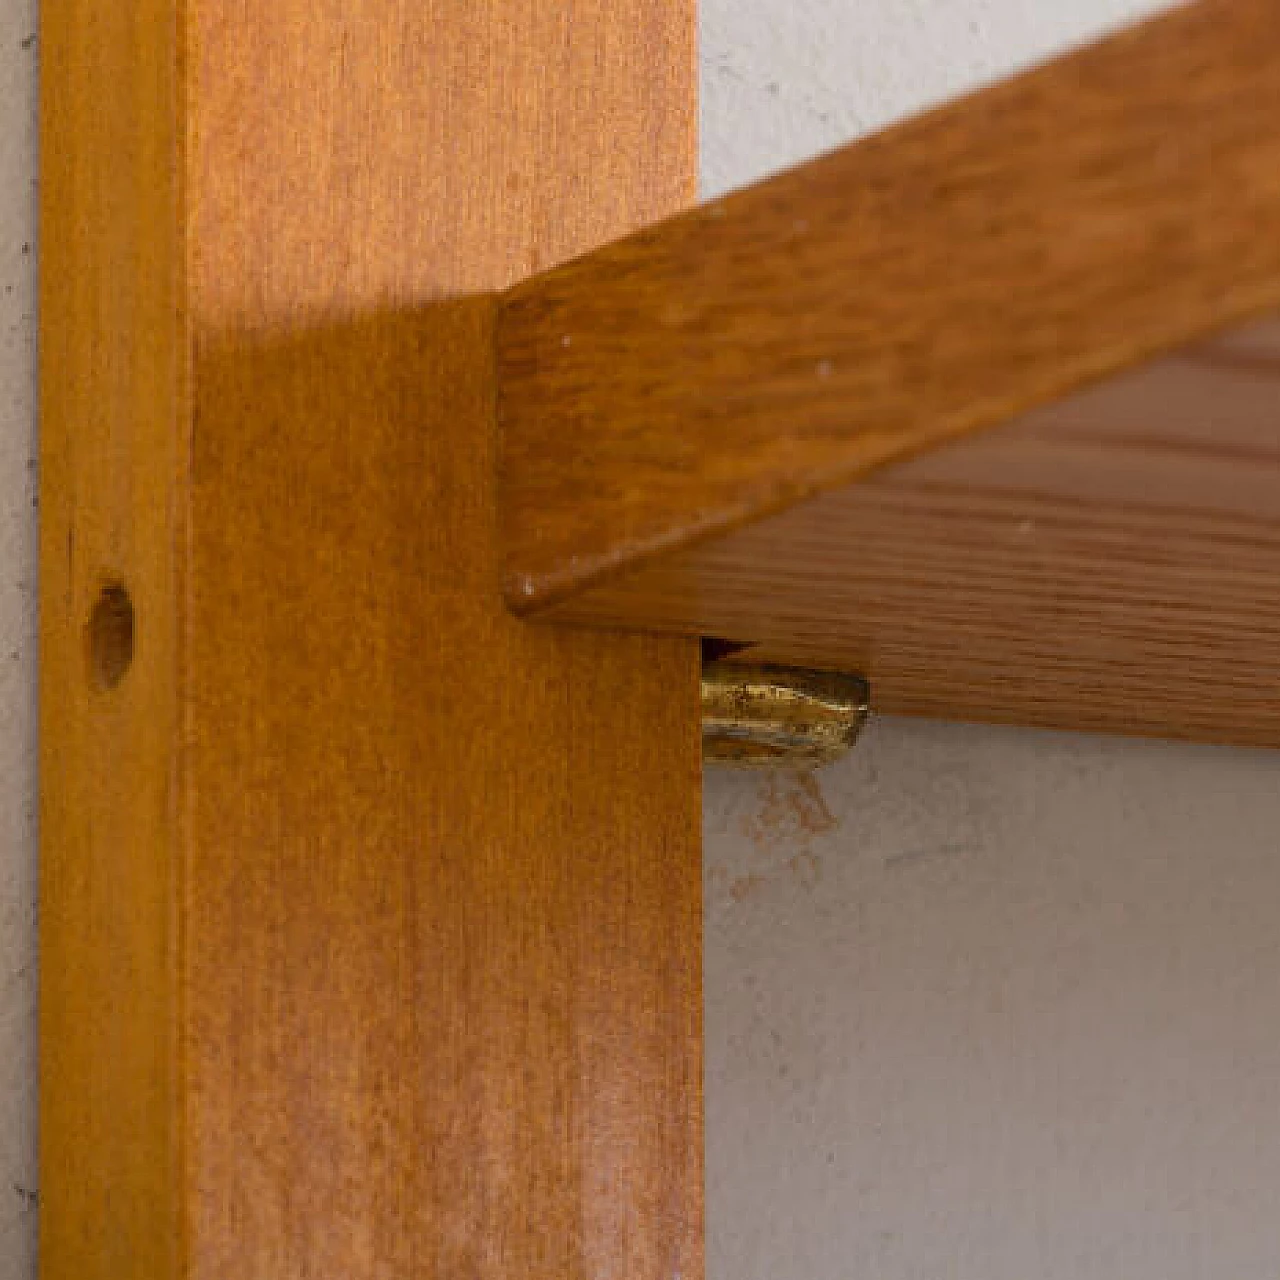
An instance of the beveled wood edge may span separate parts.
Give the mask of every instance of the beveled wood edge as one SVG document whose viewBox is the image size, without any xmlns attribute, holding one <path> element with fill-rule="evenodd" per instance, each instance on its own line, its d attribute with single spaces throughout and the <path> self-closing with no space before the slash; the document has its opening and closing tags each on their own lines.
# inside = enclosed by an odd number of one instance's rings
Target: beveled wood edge
<svg viewBox="0 0 1280 1280">
<path fill-rule="evenodd" d="M 664 517 L 638 529 L 614 520 L 586 465 L 556 478 L 549 460 L 531 480 L 528 445 L 547 460 L 558 442 L 550 384 L 564 376 L 567 414 L 558 438 L 572 437 L 581 423 L 573 418 L 589 372 L 569 346 L 547 358 L 553 332 L 583 294 L 594 294 L 593 314 L 698 256 L 768 220 L 800 217 L 810 192 L 857 173 L 861 158 L 902 155 L 906 162 L 933 132 L 963 130 L 971 117 L 988 126 L 1008 102 L 1054 95 L 1084 73 L 1122 80 L 1188 43 L 1211 73 L 1229 82 L 1233 58 L 1247 45 L 1260 61 L 1280 71 L 1280 24 L 1259 0 L 1194 0 L 1035 68 L 728 196 L 674 217 L 511 288 L 500 296 L 498 330 L 499 397 L 504 446 L 501 462 L 507 540 L 503 590 L 509 607 L 519 615 L 552 617 L 571 601 L 678 552 L 682 553 L 930 450 L 955 446 L 1119 373 L 1280 310 L 1280 255 L 1268 254 L 1262 264 L 1215 260 L 1198 286 L 1199 306 L 1175 306 L 1159 291 L 1132 303 L 1143 311 L 1144 325 L 1120 344 L 1107 334 L 1057 369 L 1013 370 L 1008 386 L 955 412 L 902 429 L 819 439 L 799 470 L 772 468 L 766 452 L 744 460 L 733 492 L 716 492 L 700 503 L 679 492 Z M 679 324 L 664 335 L 655 307 L 622 316 L 615 339 L 660 348 L 677 340 Z M 1253 219 L 1263 204 L 1280 224 L 1280 183 L 1225 191 L 1223 198 Z M 1161 235 L 1167 210 L 1136 205 L 1124 209 L 1133 237 Z M 679 447 L 695 454 L 689 469 L 723 460 L 738 445 L 711 445 L 694 435 L 680 438 Z M 1242 128 L 1266 118 L 1245 92 L 1232 97 L 1228 83 L 1222 107 Z M 530 417 L 512 416 L 533 388 L 539 417 L 538 438 L 525 440 Z M 1256 128 L 1256 140 L 1244 147 L 1280 154 L 1280 134 Z M 618 443 L 618 468 L 626 466 L 629 441 L 612 437 L 612 422 L 603 422 L 606 447 Z M 1035 257 L 1039 249 L 1033 230 L 1010 255 Z M 1053 128 L 1070 135 L 1094 113 L 1075 121 L 1057 114 Z M 564 515 L 570 530 L 541 538 L 549 519 Z M 1111 139 L 1101 136 L 1095 153 L 1100 163 L 1110 155 Z M 1127 259 L 1117 254 L 1106 263 L 1123 272 Z M 1099 187 L 1097 212 L 1101 213 L 1107 189 Z"/>
</svg>

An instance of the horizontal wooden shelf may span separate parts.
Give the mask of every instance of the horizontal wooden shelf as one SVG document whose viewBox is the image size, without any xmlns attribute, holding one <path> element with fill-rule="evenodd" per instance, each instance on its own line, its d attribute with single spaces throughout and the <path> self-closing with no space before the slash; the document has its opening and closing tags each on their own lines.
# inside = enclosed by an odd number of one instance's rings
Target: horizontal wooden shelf
<svg viewBox="0 0 1280 1280">
<path fill-rule="evenodd" d="M 859 671 L 871 679 L 875 707 L 888 711 L 1280 746 L 1280 322 L 1280 180 L 1280 7 L 1271 0 L 1202 0 L 518 286 L 501 301 L 498 331 L 506 590 L 517 612 L 593 625 L 712 636 L 751 645 L 745 656 Z"/>
</svg>

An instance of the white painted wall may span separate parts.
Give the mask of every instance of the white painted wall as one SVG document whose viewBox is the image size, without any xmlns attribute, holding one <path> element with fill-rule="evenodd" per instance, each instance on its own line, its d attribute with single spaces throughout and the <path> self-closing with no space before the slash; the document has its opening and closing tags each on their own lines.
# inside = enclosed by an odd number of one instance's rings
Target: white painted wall
<svg viewBox="0 0 1280 1280">
<path fill-rule="evenodd" d="M 808 781 L 709 774 L 706 799 L 707 1184 L 709 1280 L 1273 1280 L 1280 1275 L 1280 756 L 923 723 L 880 722 L 850 760 Z M 709 195 L 733 187 L 1158 5 L 1135 0 L 704 0 L 704 185 Z"/>
<path fill-rule="evenodd" d="M 809 781 L 710 776 L 707 789 L 707 1007 L 709 1280 L 1192 1280 L 1274 1280 L 1280 1273 L 1280 756 L 939 725 L 880 722 L 851 760 Z M 1158 0 L 703 0 L 704 185 L 709 195 L 733 187 L 1158 6 Z M 34 578 L 33 439 L 34 234 L 34 0 L 0 0 L 0 551 L 0 1280 L 30 1280 L 34 1273 Z"/>
<path fill-rule="evenodd" d="M 1280 1274 L 1280 756 L 885 721 L 849 761 L 811 781 L 709 779 L 706 810 L 708 1235 L 710 1280 L 1272 1280 Z"/>
<path fill-rule="evenodd" d="M 1172 0 L 700 0 L 702 81 L 702 172 L 704 196 L 711 197 L 762 177 L 1138 19 L 1170 6 Z"/>
</svg>

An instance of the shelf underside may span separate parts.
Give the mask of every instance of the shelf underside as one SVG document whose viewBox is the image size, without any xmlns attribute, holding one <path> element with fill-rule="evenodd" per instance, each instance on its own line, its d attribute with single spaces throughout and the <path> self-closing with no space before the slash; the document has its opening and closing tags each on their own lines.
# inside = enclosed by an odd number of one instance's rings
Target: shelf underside
<svg viewBox="0 0 1280 1280">
<path fill-rule="evenodd" d="M 878 711 L 1280 746 L 1280 325 L 1279 321 L 1255 325 L 1109 381 L 991 432 L 931 451 L 597 587 L 552 611 L 552 616 L 603 625 L 638 624 L 679 633 L 691 629 L 753 644 L 741 657 L 863 672 L 870 677 Z"/>
</svg>

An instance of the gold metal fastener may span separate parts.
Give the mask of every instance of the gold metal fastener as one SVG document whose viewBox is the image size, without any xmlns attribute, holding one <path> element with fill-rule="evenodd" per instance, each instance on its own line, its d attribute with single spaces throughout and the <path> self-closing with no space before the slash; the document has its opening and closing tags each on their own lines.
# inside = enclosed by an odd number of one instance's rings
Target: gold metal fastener
<svg viewBox="0 0 1280 1280">
<path fill-rule="evenodd" d="M 855 742 L 869 713 L 869 688 L 865 680 L 853 675 L 765 665 L 748 665 L 717 661 L 704 664 L 701 685 L 703 762 L 738 768 L 813 768 L 828 764 L 843 756 Z"/>
</svg>

